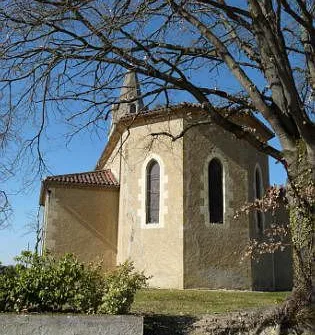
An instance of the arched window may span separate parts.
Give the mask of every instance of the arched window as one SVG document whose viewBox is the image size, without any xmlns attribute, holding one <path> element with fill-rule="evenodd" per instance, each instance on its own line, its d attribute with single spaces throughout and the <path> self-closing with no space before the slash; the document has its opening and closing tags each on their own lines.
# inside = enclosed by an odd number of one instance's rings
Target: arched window
<svg viewBox="0 0 315 335">
<path fill-rule="evenodd" d="M 223 223 L 223 211 L 224 207 L 223 190 L 223 168 L 221 163 L 216 157 L 210 161 L 208 169 L 208 185 L 209 207 L 209 213 L 210 223 Z"/>
<path fill-rule="evenodd" d="M 160 195 L 160 166 L 156 160 L 151 160 L 147 166 L 146 175 L 146 224 L 150 224 L 154 223 L 155 224 L 159 223 Z"/>
<path fill-rule="evenodd" d="M 261 199 L 263 195 L 263 188 L 261 171 L 259 167 L 256 167 L 255 172 L 255 199 Z M 257 210 L 255 214 L 256 216 L 257 231 L 262 232 L 263 230 L 263 214 L 261 211 Z"/>
<path fill-rule="evenodd" d="M 135 103 L 131 103 L 129 106 L 129 112 L 132 114 L 136 113 L 136 104 Z"/>
</svg>

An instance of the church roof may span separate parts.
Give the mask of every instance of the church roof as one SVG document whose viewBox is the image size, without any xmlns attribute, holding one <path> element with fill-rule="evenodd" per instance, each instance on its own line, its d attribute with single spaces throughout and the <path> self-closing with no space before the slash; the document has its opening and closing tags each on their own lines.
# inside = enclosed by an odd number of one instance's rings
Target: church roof
<svg viewBox="0 0 315 335">
<path fill-rule="evenodd" d="M 173 105 L 163 105 L 150 110 L 151 109 L 143 109 L 138 113 L 136 115 L 132 114 L 128 114 L 121 117 L 120 121 L 126 125 L 131 126 L 135 123 L 136 119 L 142 119 L 140 118 L 151 119 L 163 117 L 168 118 L 172 116 L 176 117 L 176 113 L 184 111 L 188 112 L 196 111 L 200 114 L 210 117 L 209 112 L 203 110 L 202 104 L 198 103 L 183 102 Z M 225 113 L 224 111 L 219 111 L 222 115 L 231 121 L 237 124 L 244 126 L 251 126 L 258 130 L 259 135 L 261 135 L 263 139 L 267 141 L 274 137 L 274 133 L 261 121 L 251 112 L 245 112 L 231 113 L 230 115 L 228 109 Z M 132 121 L 132 123 L 128 123 L 128 121 Z"/>
<path fill-rule="evenodd" d="M 109 186 L 120 186 L 111 171 L 110 169 L 105 170 L 93 171 L 69 174 L 50 176 L 47 177 L 44 182 L 53 182 L 69 184 L 82 184 L 86 185 Z"/>
<path fill-rule="evenodd" d="M 40 198 L 40 204 L 43 205 L 44 203 L 45 192 L 43 191 L 50 185 L 73 185 L 95 187 L 107 187 L 105 188 L 111 187 L 118 188 L 119 184 L 110 169 L 102 170 L 84 172 L 78 173 L 59 175 L 52 176 L 48 176 L 42 183 Z"/>
<path fill-rule="evenodd" d="M 195 117 L 204 117 L 209 118 L 209 113 L 203 109 L 201 104 L 197 103 L 184 102 L 174 105 L 161 106 L 153 109 L 148 109 L 144 108 L 135 114 L 127 114 L 121 117 L 114 127 L 110 134 L 108 142 L 96 166 L 96 169 L 101 168 L 109 157 L 111 153 L 120 139 L 122 132 L 126 129 L 149 123 L 153 123 L 165 120 L 169 120 L 175 118 L 187 118 L 191 119 Z M 275 136 L 273 132 L 252 113 L 240 113 L 228 115 L 228 110 L 227 115 L 223 115 L 228 118 L 233 122 L 243 127 L 251 128 L 257 130 L 256 135 L 266 142 Z"/>
</svg>

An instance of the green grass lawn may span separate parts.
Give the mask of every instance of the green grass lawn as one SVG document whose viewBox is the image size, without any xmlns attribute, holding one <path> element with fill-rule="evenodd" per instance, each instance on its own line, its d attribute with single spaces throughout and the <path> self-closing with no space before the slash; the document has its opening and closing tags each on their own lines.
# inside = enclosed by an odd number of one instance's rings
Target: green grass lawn
<svg viewBox="0 0 315 335">
<path fill-rule="evenodd" d="M 232 291 L 190 290 L 184 290 L 146 289 L 139 291 L 136 295 L 134 303 L 131 310 L 132 313 L 141 314 L 183 315 L 189 315 L 194 316 L 203 314 L 220 313 L 234 311 L 238 311 L 253 308 L 265 307 L 277 304 L 281 302 L 288 296 L 289 292 L 254 292 Z"/>
</svg>

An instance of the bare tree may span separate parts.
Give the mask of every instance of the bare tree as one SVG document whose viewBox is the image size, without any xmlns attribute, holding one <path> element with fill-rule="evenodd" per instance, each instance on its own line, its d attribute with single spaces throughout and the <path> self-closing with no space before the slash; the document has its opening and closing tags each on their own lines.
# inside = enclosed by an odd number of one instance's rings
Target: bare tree
<svg viewBox="0 0 315 335">
<path fill-rule="evenodd" d="M 125 69 L 138 71 L 146 89 L 143 94 L 148 104 L 158 101 L 170 104 L 178 93 L 184 92 L 210 115 L 213 122 L 247 142 L 260 151 L 274 158 L 284 166 L 289 180 L 288 195 L 291 221 L 290 226 L 294 258 L 295 279 L 292 299 L 287 302 L 279 316 L 289 312 L 295 315 L 297 311 L 311 303 L 312 283 L 312 259 L 314 255 L 314 214 L 315 138 L 314 109 L 315 71 L 315 32 L 314 21 L 315 5 L 313 0 L 250 0 L 241 2 L 221 0 L 122 0 L 98 1 L 94 0 L 2 0 L 0 11 L 0 32 L 1 91 L 4 108 L 1 112 L 8 119 L 6 133 L 15 132 L 14 124 L 19 120 L 33 119 L 37 129 L 32 138 L 23 143 L 40 155 L 40 143 L 50 118 L 58 116 L 74 125 L 74 133 L 107 117 L 111 105 L 117 101 L 115 96 Z M 280 148 L 261 141 L 255 134 L 255 130 L 236 125 L 221 110 L 226 110 L 236 113 L 257 113 L 262 117 L 276 135 L 280 143 Z"/>
<path fill-rule="evenodd" d="M 6 192 L 4 190 L 0 190 L 0 226 L 1 228 L 5 228 L 7 225 L 9 221 L 9 219 L 12 213 L 12 209 L 9 202 Z"/>
<path fill-rule="evenodd" d="M 35 238 L 34 253 L 37 254 L 41 254 L 41 248 L 43 240 L 43 232 L 42 219 L 43 213 L 41 209 L 43 208 L 39 207 L 38 208 L 35 214 L 35 212 L 31 212 L 28 214 L 29 220 L 25 226 L 26 230 L 25 235 L 31 234 L 35 234 Z"/>
</svg>

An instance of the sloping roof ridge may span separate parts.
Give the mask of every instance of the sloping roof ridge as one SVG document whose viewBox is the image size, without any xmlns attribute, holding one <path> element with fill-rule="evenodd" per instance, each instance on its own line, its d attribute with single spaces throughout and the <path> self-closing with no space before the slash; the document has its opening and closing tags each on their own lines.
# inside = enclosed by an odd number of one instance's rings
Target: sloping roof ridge
<svg viewBox="0 0 315 335">
<path fill-rule="evenodd" d="M 83 175 L 93 173 L 108 172 L 112 173 L 110 169 L 101 169 L 99 170 L 85 171 L 81 172 L 65 174 L 56 175 L 48 176 L 45 178 L 45 180 L 49 178 L 54 178 L 66 176 L 70 176 Z"/>
<path fill-rule="evenodd" d="M 169 110 L 180 109 L 185 107 L 198 108 L 203 107 L 200 103 L 182 102 L 181 103 L 173 104 L 158 106 L 152 109 L 143 108 L 143 109 L 139 111 L 136 115 L 132 114 L 128 114 L 121 117 L 121 120 L 124 120 L 137 117 L 138 116 L 149 116 L 147 117 L 154 115 L 155 113 L 162 112 Z"/>
<path fill-rule="evenodd" d="M 145 108 L 141 110 L 136 114 L 128 114 L 120 118 L 118 122 L 114 126 L 109 135 L 108 141 L 97 163 L 96 168 L 97 169 L 104 165 L 107 159 L 117 143 L 122 133 L 126 127 L 132 127 L 137 124 L 140 119 L 142 123 L 144 119 L 153 120 L 158 119 L 161 117 L 169 118 L 172 114 L 172 112 L 176 112 L 173 117 L 181 117 L 181 109 L 190 108 L 192 112 L 198 111 L 205 113 L 203 104 L 185 101 L 175 104 L 170 104 L 162 105 L 152 109 Z M 254 128 L 256 127 L 260 128 L 260 132 L 263 139 L 267 141 L 272 138 L 274 134 L 271 129 L 258 118 L 257 118 L 253 112 L 246 112 L 239 114 L 243 119 L 238 121 L 233 119 L 232 122 L 249 126 Z M 237 115 L 233 116 L 237 118 Z"/>
<path fill-rule="evenodd" d="M 66 174 L 50 176 L 47 177 L 42 181 L 40 193 L 40 205 L 44 205 L 45 202 L 46 192 L 49 186 L 57 185 L 70 187 L 76 185 L 82 187 L 91 187 L 112 188 L 119 189 L 119 184 L 114 175 L 110 169 L 105 169 L 101 170 L 98 170 Z"/>
<path fill-rule="evenodd" d="M 74 173 L 49 176 L 45 178 L 44 183 L 49 183 L 54 182 L 52 183 L 67 184 L 74 184 L 94 186 L 106 186 L 119 187 L 119 184 L 115 177 L 110 169 L 102 169 L 98 170 L 90 171 Z"/>
<path fill-rule="evenodd" d="M 200 107 L 203 105 L 199 103 L 196 103 L 184 101 L 176 104 L 172 104 L 159 106 L 150 110 L 151 112 L 154 111 L 166 110 L 170 108 L 190 107 Z"/>
</svg>

